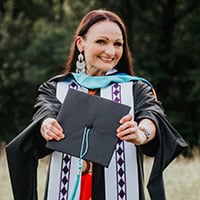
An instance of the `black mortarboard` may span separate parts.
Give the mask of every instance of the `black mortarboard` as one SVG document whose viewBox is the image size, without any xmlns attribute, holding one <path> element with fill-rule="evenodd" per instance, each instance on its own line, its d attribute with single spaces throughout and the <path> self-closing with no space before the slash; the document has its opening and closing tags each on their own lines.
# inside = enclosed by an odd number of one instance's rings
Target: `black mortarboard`
<svg viewBox="0 0 200 200">
<path fill-rule="evenodd" d="M 57 120 L 63 128 L 65 136 L 65 138 L 59 141 L 55 141 L 55 140 L 47 142 L 47 147 L 54 150 L 66 153 L 73 156 L 87 160 L 98 163 L 106 167 L 108 167 L 110 161 L 118 139 L 116 136 L 116 130 L 120 125 L 119 120 L 130 111 L 130 107 L 126 105 L 120 104 L 104 98 L 97 96 L 92 95 L 79 91 L 73 89 L 69 89 L 68 93 L 58 114 Z"/>
</svg>

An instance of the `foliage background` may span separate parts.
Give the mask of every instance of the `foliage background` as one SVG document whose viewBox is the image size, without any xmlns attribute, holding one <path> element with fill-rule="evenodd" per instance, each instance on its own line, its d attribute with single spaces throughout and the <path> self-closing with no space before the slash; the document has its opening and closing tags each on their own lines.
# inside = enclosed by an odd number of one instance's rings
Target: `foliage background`
<svg viewBox="0 0 200 200">
<path fill-rule="evenodd" d="M 127 26 L 130 46 L 133 54 L 136 75 L 144 77 L 151 81 L 157 92 L 158 97 L 163 103 L 167 115 L 170 121 L 189 143 L 192 147 L 200 145 L 200 125 L 199 120 L 200 108 L 199 104 L 200 100 L 200 51 L 199 47 L 200 41 L 200 8 L 198 0 L 155 0 L 151 1 L 145 0 L 100 0 L 79 0 L 75 1 L 69 0 L 0 0 L 0 84 L 0 140 L 9 141 L 21 131 L 29 122 L 31 118 L 38 86 L 44 81 L 52 76 L 62 72 L 68 53 L 75 29 L 82 16 L 89 10 L 99 8 L 104 8 L 112 10 L 118 13 L 122 18 Z"/>
</svg>

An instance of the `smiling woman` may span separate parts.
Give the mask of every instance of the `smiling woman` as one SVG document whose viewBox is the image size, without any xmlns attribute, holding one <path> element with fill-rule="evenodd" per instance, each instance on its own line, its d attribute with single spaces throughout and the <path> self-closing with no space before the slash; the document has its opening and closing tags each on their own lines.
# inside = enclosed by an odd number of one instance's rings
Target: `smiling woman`
<svg viewBox="0 0 200 200">
<path fill-rule="evenodd" d="M 106 72 L 114 68 L 121 58 L 123 51 L 123 38 L 122 33 L 119 27 L 116 23 L 108 21 L 102 21 L 104 22 L 99 22 L 93 25 L 88 31 L 86 35 L 82 37 L 80 36 L 77 37 L 77 46 L 80 52 L 84 52 L 86 65 L 86 73 L 89 75 L 105 75 Z"/>
<path fill-rule="evenodd" d="M 45 200 L 91 200 L 114 200 L 118 199 L 137 200 L 145 200 L 143 165 L 143 155 L 153 156 L 155 159 L 148 183 L 148 190 L 152 200 L 165 200 L 165 194 L 162 176 L 164 170 L 168 165 L 187 145 L 183 139 L 168 121 L 160 103 L 157 99 L 152 84 L 144 78 L 135 77 L 131 54 L 129 48 L 125 26 L 120 17 L 111 11 L 103 10 L 93 10 L 85 15 L 78 26 L 66 65 L 66 70 L 63 74 L 56 76 L 45 82 L 39 87 L 37 100 L 34 106 L 35 112 L 30 125 L 26 128 L 12 141 L 7 145 L 7 155 L 14 196 L 14 200 L 37 200 L 37 167 L 39 159 L 51 153 L 51 159 L 46 189 Z M 109 151 L 109 161 L 106 165 L 102 163 Z M 101 102 L 106 100 L 107 104 L 94 104 L 96 98 Z M 66 115 L 61 120 L 59 117 L 62 110 Z M 92 135 L 88 133 L 98 133 L 101 139 Z M 75 93 L 80 95 L 67 102 Z M 53 148 L 49 143 L 58 145 L 58 148 Z M 100 97 L 91 98 L 90 94 L 100 96 Z M 90 100 L 86 104 L 85 94 Z M 62 152 L 54 151 L 59 150 L 62 145 Z M 100 154 L 94 155 L 97 149 Z M 125 111 L 118 109 L 126 107 Z M 105 106 L 114 104 L 115 107 Z M 77 129 L 81 131 L 77 135 Z"/>
</svg>

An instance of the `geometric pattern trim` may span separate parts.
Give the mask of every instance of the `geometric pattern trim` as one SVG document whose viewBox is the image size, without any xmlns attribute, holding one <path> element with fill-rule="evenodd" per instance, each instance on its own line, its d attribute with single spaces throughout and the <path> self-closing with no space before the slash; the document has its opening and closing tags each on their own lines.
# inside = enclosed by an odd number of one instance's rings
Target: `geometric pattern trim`
<svg viewBox="0 0 200 200">
<path fill-rule="evenodd" d="M 71 156 L 67 154 L 63 153 L 62 157 L 61 172 L 60 187 L 59 200 L 67 200 L 69 195 L 68 193 L 69 191 L 69 184 L 70 176 L 71 160 Z M 69 86 L 69 88 L 76 89 L 76 90 L 78 89 L 78 85 L 73 81 L 72 82 Z"/>
<path fill-rule="evenodd" d="M 126 180 L 126 176 L 125 155 L 125 148 L 124 141 L 120 141 L 120 139 L 116 145 L 115 154 L 116 162 L 116 166 L 117 174 L 116 172 L 117 186 L 117 199 L 120 200 L 127 200 Z M 121 85 L 120 85 L 117 83 L 115 83 L 112 87 L 112 99 L 114 102 L 121 103 Z"/>
<path fill-rule="evenodd" d="M 62 163 L 61 167 L 62 167 L 61 173 L 60 190 L 59 196 L 59 200 L 64 200 L 68 199 L 69 183 L 70 174 L 71 160 L 71 156 L 64 153 L 63 152 L 62 159 Z"/>
</svg>

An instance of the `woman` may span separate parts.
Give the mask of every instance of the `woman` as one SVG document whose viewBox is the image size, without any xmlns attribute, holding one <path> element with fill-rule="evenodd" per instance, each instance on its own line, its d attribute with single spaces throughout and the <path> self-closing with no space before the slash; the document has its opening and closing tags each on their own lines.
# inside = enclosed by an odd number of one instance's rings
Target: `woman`
<svg viewBox="0 0 200 200">
<path fill-rule="evenodd" d="M 35 107 L 35 113 L 31 124 L 17 137 L 7 146 L 8 161 L 15 200 L 24 199 L 28 200 L 37 199 L 36 180 L 37 167 L 38 159 L 52 153 L 45 199 L 70 199 L 73 192 L 75 175 L 74 168 L 77 159 L 68 155 L 57 152 L 53 152 L 45 147 L 46 141 L 53 140 L 59 141 L 65 137 L 62 126 L 58 122 L 56 118 L 68 89 L 71 88 L 94 94 L 131 106 L 131 112 L 120 119 L 120 125 L 116 131 L 116 135 L 120 141 L 117 145 L 108 169 L 98 164 L 86 161 L 83 161 L 83 171 L 80 185 L 74 199 L 89 200 L 109 200 L 113 199 L 141 200 L 145 200 L 143 185 L 143 168 L 142 163 L 144 154 L 155 157 L 153 166 L 148 184 L 148 188 L 151 198 L 157 200 L 165 199 L 164 189 L 162 177 L 162 172 L 166 167 L 187 145 L 183 139 L 169 123 L 161 107 L 161 103 L 157 100 L 153 89 L 150 83 L 146 80 L 135 77 L 128 43 L 126 29 L 121 19 L 115 13 L 104 10 L 93 10 L 85 15 L 77 29 L 66 66 L 66 70 L 65 74 L 55 77 L 41 85 L 38 91 L 39 93 Z"/>
</svg>

